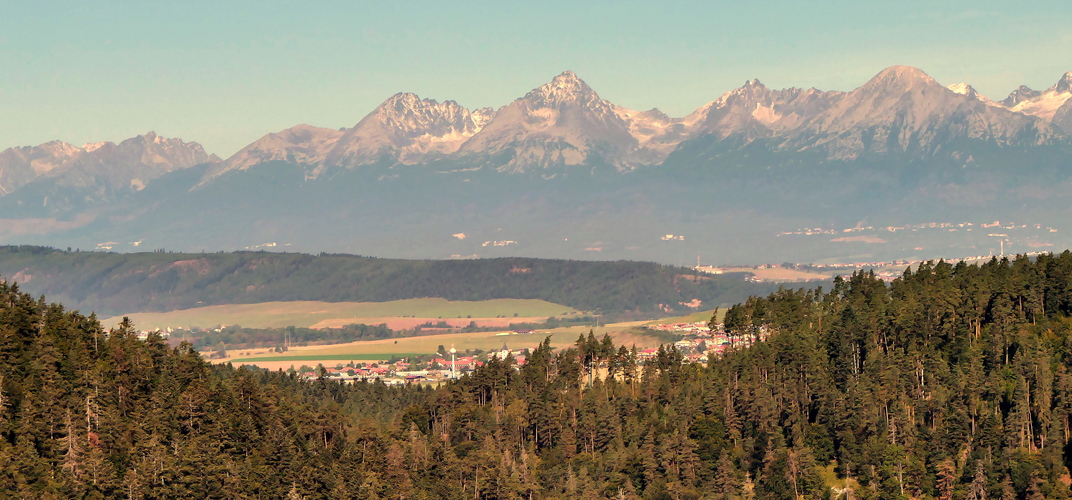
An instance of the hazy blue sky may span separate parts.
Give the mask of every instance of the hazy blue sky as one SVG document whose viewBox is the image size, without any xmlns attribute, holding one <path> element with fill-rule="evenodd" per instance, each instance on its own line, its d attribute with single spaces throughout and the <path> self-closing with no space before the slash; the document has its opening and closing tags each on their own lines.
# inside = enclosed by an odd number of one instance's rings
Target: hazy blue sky
<svg viewBox="0 0 1072 500">
<path fill-rule="evenodd" d="M 673 116 L 683 115 L 754 77 L 775 88 L 794 86 L 851 91 L 888 65 L 903 64 L 920 67 L 944 85 L 966 80 L 987 96 L 1001 98 L 1021 83 L 1038 89 L 1050 86 L 1072 67 L 1072 7 L 1067 0 L 1031 2 L 987 1 L 712 1 L 546 0 L 535 2 L 470 1 L 322 2 L 274 0 L 259 1 L 81 2 L 3 2 L 0 36 L 0 148 L 59 140 L 75 143 L 122 139 L 149 131 L 202 143 L 207 150 L 225 157 L 264 134 L 302 123 L 334 128 L 352 126 L 393 92 L 410 91 L 439 100 L 454 99 L 466 107 L 501 106 L 570 68 L 608 100 L 637 110 L 658 107 Z"/>
</svg>

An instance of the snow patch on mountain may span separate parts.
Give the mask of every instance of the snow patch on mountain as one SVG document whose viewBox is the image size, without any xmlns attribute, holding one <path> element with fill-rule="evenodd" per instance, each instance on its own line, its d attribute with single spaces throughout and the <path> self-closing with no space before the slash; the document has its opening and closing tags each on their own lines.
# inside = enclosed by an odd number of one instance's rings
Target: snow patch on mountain
<svg viewBox="0 0 1072 500">
<path fill-rule="evenodd" d="M 991 103 L 994 101 L 979 93 L 970 85 L 964 82 L 960 83 L 948 85 L 947 88 L 955 93 L 964 95 L 970 98 L 977 99 L 985 103 Z"/>
<path fill-rule="evenodd" d="M 1048 121 L 1052 121 L 1056 112 L 1072 97 L 1072 93 L 1068 92 L 1057 92 L 1053 90 L 1048 90 L 1041 93 L 1037 96 L 1031 99 L 1021 101 L 1009 109 L 1013 111 L 1025 114 L 1039 117 Z"/>
<path fill-rule="evenodd" d="M 1056 84 L 1043 91 L 1036 91 L 1025 86 L 1021 86 L 1012 92 L 1002 103 L 1005 107 L 1015 112 L 1037 117 L 1050 122 L 1054 121 L 1062 107 L 1072 99 L 1072 71 L 1064 74 Z"/>
<path fill-rule="evenodd" d="M 87 152 L 91 152 L 99 149 L 107 143 L 107 141 L 100 141 L 102 142 L 91 143 L 87 143 L 83 145 L 81 149 Z"/>
<path fill-rule="evenodd" d="M 471 111 L 450 100 L 441 103 L 431 99 L 422 99 L 414 93 L 400 93 L 391 97 L 340 137 L 325 159 L 326 166 L 351 167 L 385 160 L 408 164 L 415 164 L 444 157 L 456 151 L 493 119 L 495 112 L 487 108 Z"/>
</svg>

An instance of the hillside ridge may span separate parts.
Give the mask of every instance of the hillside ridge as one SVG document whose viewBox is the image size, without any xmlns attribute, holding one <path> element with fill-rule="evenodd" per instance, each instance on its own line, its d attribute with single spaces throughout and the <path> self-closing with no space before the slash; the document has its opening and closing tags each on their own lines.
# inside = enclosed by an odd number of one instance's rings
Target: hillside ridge
<svg viewBox="0 0 1072 500">
<path fill-rule="evenodd" d="M 436 297 L 451 300 L 482 300 L 502 298 L 540 299 L 586 311 L 656 313 L 688 312 L 698 303 L 708 308 L 735 301 L 773 287 L 746 282 L 742 274 L 710 276 L 685 268 L 642 262 L 609 262 L 511 258 L 437 261 L 385 259 L 345 255 L 250 252 L 194 254 L 170 253 L 140 253 L 70 252 L 43 247 L 0 247 L 0 278 L 16 282 L 26 292 L 48 295 L 73 307 L 108 315 L 138 312 L 158 312 L 212 305 L 308 300 L 332 302 L 379 302 L 416 298 Z"/>
</svg>

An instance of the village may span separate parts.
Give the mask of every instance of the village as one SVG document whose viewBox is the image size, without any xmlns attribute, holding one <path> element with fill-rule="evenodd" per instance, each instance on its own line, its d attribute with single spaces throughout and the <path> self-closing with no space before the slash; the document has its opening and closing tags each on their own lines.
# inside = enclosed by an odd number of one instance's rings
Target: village
<svg viewBox="0 0 1072 500">
<path fill-rule="evenodd" d="M 505 342 L 501 349 L 488 352 L 470 352 L 460 356 L 450 352 L 443 352 L 429 358 L 404 358 L 387 362 L 353 362 L 327 367 L 320 365 L 315 367 L 303 366 L 295 371 L 301 377 L 308 380 L 323 379 L 347 383 L 379 381 L 387 385 L 402 385 L 414 383 L 441 383 L 470 373 L 494 359 L 504 360 L 511 356 L 516 370 L 524 366 L 530 353 L 529 349 L 510 349 Z M 675 349 L 682 355 L 683 363 L 706 364 L 709 356 L 719 356 L 733 348 L 747 347 L 756 340 L 763 341 L 767 334 L 766 330 L 759 332 L 758 339 L 746 338 L 733 338 L 726 333 L 721 324 L 716 324 L 716 330 L 712 331 L 707 322 L 648 324 L 644 328 L 661 333 L 681 336 L 680 340 L 666 344 L 662 347 Z M 642 366 L 657 356 L 659 348 L 636 349 L 637 365 Z"/>
</svg>

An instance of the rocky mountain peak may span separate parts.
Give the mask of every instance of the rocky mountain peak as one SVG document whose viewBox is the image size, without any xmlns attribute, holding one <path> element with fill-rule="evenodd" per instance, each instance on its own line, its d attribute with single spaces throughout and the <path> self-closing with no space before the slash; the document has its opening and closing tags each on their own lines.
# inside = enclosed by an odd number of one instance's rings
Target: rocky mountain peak
<svg viewBox="0 0 1072 500">
<path fill-rule="evenodd" d="M 1060 93 L 1067 92 L 1072 92 L 1072 71 L 1070 71 L 1065 73 L 1055 86 L 1055 91 Z"/>
<path fill-rule="evenodd" d="M 81 149 L 87 152 L 91 152 L 97 150 L 111 142 L 105 141 L 100 141 L 102 142 L 88 143 L 84 144 Z"/>
<path fill-rule="evenodd" d="M 0 152 L 0 196 L 7 195 L 36 178 L 47 173 L 69 161 L 74 157 L 83 153 L 83 149 L 62 141 L 55 140 L 36 146 L 13 147 Z"/>
<path fill-rule="evenodd" d="M 576 75 L 573 71 L 565 70 L 560 74 L 553 78 L 552 81 L 540 88 L 548 87 L 566 90 L 570 89 L 591 90 L 585 82 Z"/>
<path fill-rule="evenodd" d="M 766 99 L 770 95 L 770 90 L 757 79 L 752 79 L 745 82 L 741 87 L 725 93 L 718 98 L 713 104 L 716 108 L 745 101 L 752 102 Z"/>
<path fill-rule="evenodd" d="M 1037 117 L 1055 124 L 1061 129 L 1067 131 L 1072 125 L 1072 81 L 1072 72 L 1068 72 L 1054 85 L 1042 91 L 1036 91 L 1025 86 L 1021 86 L 1010 94 L 1001 104 L 1014 112 Z"/>
<path fill-rule="evenodd" d="M 399 92 L 388 98 L 381 104 L 381 108 L 405 109 L 417 106 L 421 101 L 420 97 L 416 94 L 411 92 Z"/>
<path fill-rule="evenodd" d="M 80 152 L 85 148 L 79 148 L 73 145 L 63 141 L 55 140 L 40 145 L 35 147 L 27 147 L 22 149 L 38 149 L 52 155 L 59 157 L 68 157 Z M 96 144 L 104 144 L 103 142 Z"/>
<path fill-rule="evenodd" d="M 652 109 L 638 113 L 637 116 L 650 120 L 661 122 L 668 122 L 672 119 L 662 111 L 657 108 L 652 108 Z"/>
<path fill-rule="evenodd" d="M 475 126 L 479 129 L 483 128 L 495 115 L 495 110 L 490 107 L 484 107 L 469 111 Z"/>
<path fill-rule="evenodd" d="M 827 108 L 836 97 L 842 94 L 838 92 L 824 92 L 813 89 L 792 88 L 772 90 L 757 79 L 747 80 L 741 87 L 725 93 L 716 100 L 683 119 L 682 124 L 691 129 L 693 134 L 711 134 L 720 138 L 734 137 L 739 141 L 749 142 L 762 137 L 768 137 L 800 126 L 807 118 L 815 116 Z"/>
<path fill-rule="evenodd" d="M 881 92 L 902 92 L 932 86 L 940 86 L 936 81 L 920 69 L 911 66 L 895 65 L 881 71 L 858 90 Z"/>
<path fill-rule="evenodd" d="M 350 167 L 377 162 L 385 159 L 405 164 L 415 164 L 455 152 L 463 143 L 483 128 L 496 113 L 488 107 L 473 112 L 452 100 L 440 102 L 433 99 L 422 99 L 415 94 L 406 92 L 394 94 L 352 128 L 347 130 L 324 156 L 324 166 L 341 167 Z M 320 167 L 312 174 L 319 175 Z"/>
<path fill-rule="evenodd" d="M 926 79 L 931 79 L 923 70 L 912 66 L 902 65 L 893 65 L 884 69 L 877 74 L 875 78 L 886 79 L 907 79 L 911 80 Z"/>
<path fill-rule="evenodd" d="M 389 98 L 372 113 L 387 129 L 394 129 L 404 134 L 444 131 L 454 129 L 461 133 L 469 132 L 475 133 L 473 120 L 470 111 L 451 99 L 440 103 L 433 99 L 422 99 L 414 93 L 399 93 Z"/>
<path fill-rule="evenodd" d="M 637 114 L 614 105 L 604 100 L 572 71 L 565 71 L 551 80 L 497 111 L 493 119 L 459 150 L 462 155 L 475 155 L 485 158 L 511 158 L 503 164 L 489 165 L 498 170 L 513 173 L 595 162 L 625 170 L 633 168 L 635 162 L 632 156 L 638 146 L 638 140 L 630 132 L 629 117 Z"/>
<path fill-rule="evenodd" d="M 1037 128 L 1037 122 L 1031 117 L 1011 113 L 997 106 L 986 105 L 980 100 L 968 100 L 955 94 L 979 96 L 969 85 L 961 84 L 944 87 L 920 70 L 906 66 L 894 66 L 884 70 L 859 88 L 833 100 L 829 108 L 804 123 L 783 146 L 799 149 L 822 147 L 832 159 L 847 160 L 858 158 L 862 154 L 908 154 L 923 157 L 942 154 L 943 138 L 954 137 L 1000 145 L 1018 145 L 1035 144 L 1047 139 L 1049 131 Z"/>
<path fill-rule="evenodd" d="M 230 170 L 244 170 L 256 165 L 272 161 L 283 161 L 300 164 L 316 164 L 323 161 L 329 151 L 344 132 L 339 130 L 322 128 L 304 124 L 300 124 L 282 131 L 268 134 L 248 145 L 233 155 L 224 162 L 214 166 L 206 172 L 204 179 L 210 179 Z"/>
<path fill-rule="evenodd" d="M 0 155 L 0 197 L 20 186 L 34 186 L 24 196 L 20 194 L 16 203 L 42 211 L 38 215 L 59 213 L 89 203 L 105 203 L 124 192 L 141 190 L 153 180 L 168 173 L 202 164 L 218 162 L 218 157 L 206 153 L 200 144 L 179 139 L 162 137 L 153 131 L 115 143 L 108 141 L 89 143 L 80 149 L 64 142 L 55 141 L 26 149 L 19 155 Z"/>
<path fill-rule="evenodd" d="M 534 107 L 556 107 L 563 104 L 572 103 L 588 104 L 600 100 L 594 90 L 590 87 L 573 72 L 567 70 L 552 79 L 552 81 L 537 88 L 526 94 L 523 99 L 531 102 Z"/>
<path fill-rule="evenodd" d="M 326 140 L 332 137 L 336 138 L 342 134 L 345 130 L 328 129 L 307 124 L 300 124 L 275 134 L 269 134 L 269 136 L 281 136 L 292 142 L 296 142 L 307 141 L 315 139 L 320 140 Z"/>
<path fill-rule="evenodd" d="M 1021 85 L 1015 90 L 1010 93 L 1008 97 L 1000 102 L 1006 107 L 1013 107 L 1026 100 L 1029 100 L 1040 96 L 1042 92 L 1034 90 L 1025 85 Z"/>
<path fill-rule="evenodd" d="M 203 163 L 213 163 L 221 161 L 216 155 L 206 153 L 203 147 L 198 143 L 185 141 L 180 138 L 171 138 L 163 137 L 151 131 L 145 134 L 124 140 L 115 146 L 121 154 L 133 156 L 138 155 L 140 164 L 147 165 L 155 165 L 167 171 L 171 171 Z M 87 152 L 90 156 L 96 155 L 112 144 L 107 142 L 95 151 Z"/>
<path fill-rule="evenodd" d="M 962 82 L 962 83 L 953 84 L 946 87 L 947 88 L 955 93 L 967 96 L 967 97 L 985 102 L 991 102 L 990 99 L 977 92 L 971 85 Z"/>
</svg>

